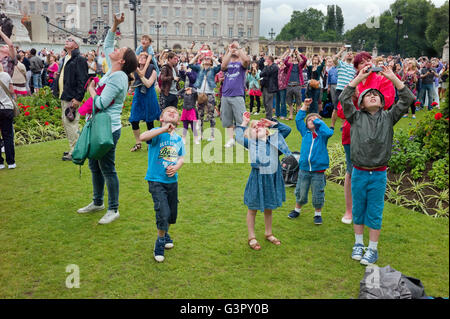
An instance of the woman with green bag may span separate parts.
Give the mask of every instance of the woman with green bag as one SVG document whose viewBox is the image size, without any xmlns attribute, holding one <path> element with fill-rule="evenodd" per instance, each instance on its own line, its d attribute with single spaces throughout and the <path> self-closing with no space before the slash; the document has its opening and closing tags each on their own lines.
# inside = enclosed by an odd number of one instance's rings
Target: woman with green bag
<svg viewBox="0 0 450 319">
<path fill-rule="evenodd" d="M 119 182 L 115 166 L 115 149 L 121 133 L 121 114 L 123 106 L 128 90 L 129 82 L 131 73 L 135 72 L 138 64 L 136 56 L 133 50 L 126 47 L 114 49 L 114 44 L 116 29 L 124 20 L 123 12 L 120 17 L 114 16 L 114 23 L 112 28 L 108 32 L 104 42 L 104 49 L 109 70 L 98 83 L 99 87 L 104 85 L 103 91 L 97 97 L 94 80 L 90 83 L 88 89 L 91 96 L 94 100 L 93 105 L 95 109 L 95 113 L 100 112 L 108 114 L 111 120 L 111 128 L 114 145 L 104 156 L 99 159 L 89 158 L 89 167 L 92 173 L 93 193 L 93 201 L 88 205 L 78 210 L 80 214 L 93 212 L 103 210 L 105 207 L 103 203 L 105 182 L 108 192 L 108 209 L 105 215 L 100 219 L 99 224 L 106 224 L 110 223 L 119 217 L 118 204 L 119 194 Z"/>
</svg>

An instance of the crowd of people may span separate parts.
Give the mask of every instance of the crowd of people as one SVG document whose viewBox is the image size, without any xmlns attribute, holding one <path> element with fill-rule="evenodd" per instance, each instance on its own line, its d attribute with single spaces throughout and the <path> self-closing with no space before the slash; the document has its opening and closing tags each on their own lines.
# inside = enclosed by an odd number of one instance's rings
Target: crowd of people
<svg viewBox="0 0 450 319">
<path fill-rule="evenodd" d="M 184 162 L 186 137 L 190 126 L 196 145 L 203 139 L 213 142 L 217 115 L 226 133 L 224 147 L 231 148 L 237 141 L 249 150 L 252 168 L 244 193 L 244 203 L 247 207 L 248 244 L 251 249 L 260 250 L 261 246 L 255 236 L 255 217 L 258 210 L 264 213 L 266 240 L 278 246 L 282 242 L 272 233 L 272 211 L 282 206 L 286 198 L 279 155 L 293 156 L 285 140 L 291 131 L 289 121 L 293 120 L 302 137 L 300 148 L 299 173 L 295 192 L 296 203 L 288 218 L 298 218 L 311 190 L 315 224 L 321 226 L 326 184 L 325 171 L 329 166 L 327 145 L 339 116 L 342 120 L 342 143 L 345 151 L 347 166 L 344 189 L 346 209 L 341 222 L 354 225 L 355 241 L 351 257 L 365 265 L 375 263 L 378 258 L 378 240 L 381 228 L 387 165 L 390 157 L 393 127 L 410 109 L 413 119 L 417 110 L 437 108 L 447 89 L 448 64 L 437 58 L 372 57 L 368 52 L 352 52 L 344 46 L 334 55 L 319 54 L 307 55 L 294 48 L 287 49 L 281 56 L 266 55 L 250 56 L 235 40 L 224 53 L 214 53 L 206 42 L 195 51 L 195 42 L 184 52 L 179 53 L 169 50 L 158 52 L 153 51 L 151 36 L 142 36 L 140 46 L 134 50 L 128 47 L 114 48 L 115 30 L 125 20 L 123 15 L 114 17 L 114 25 L 108 32 L 103 44 L 95 51 L 82 53 L 76 39 L 67 37 L 63 51 L 57 54 L 46 49 L 25 51 L 18 48 L 0 31 L 0 35 L 6 44 L 0 48 L 0 80 L 4 88 L 0 87 L 0 125 L 8 168 L 15 168 L 13 121 L 13 100 L 22 95 L 29 95 L 39 91 L 44 86 L 50 86 L 61 101 L 61 117 L 70 148 L 63 153 L 63 160 L 70 161 L 79 136 L 80 114 L 90 120 L 94 109 L 110 115 L 114 145 L 103 158 L 89 160 L 89 167 L 92 173 L 93 201 L 77 211 L 81 214 L 104 210 L 104 187 L 108 189 L 108 210 L 98 223 L 107 225 L 119 217 L 119 182 L 115 166 L 115 149 L 121 134 L 121 113 L 127 93 L 134 92 L 129 121 L 135 141 L 130 152 L 140 151 L 144 141 L 148 148 L 148 169 L 146 175 L 156 214 L 157 236 L 154 248 L 154 259 L 159 262 L 164 261 L 164 251 L 175 246 L 168 232 L 169 226 L 175 223 L 178 215 L 178 172 Z M 369 228 L 369 246 L 364 247 L 363 234 L 365 226 Z M 179 121 L 183 122 L 183 133 L 180 137 L 175 131 Z M 252 121 L 250 116 L 259 114 L 264 107 L 265 117 Z M 203 136 L 207 122 L 212 130 L 210 136 Z M 148 130 L 141 133 L 139 124 L 143 120 Z M 322 117 L 331 117 L 330 127 L 323 121 Z M 0 169 L 6 168 L 0 151 Z M 87 90 L 92 98 L 82 103 Z M 248 109 L 245 101 L 248 95 L 250 103 Z"/>
</svg>

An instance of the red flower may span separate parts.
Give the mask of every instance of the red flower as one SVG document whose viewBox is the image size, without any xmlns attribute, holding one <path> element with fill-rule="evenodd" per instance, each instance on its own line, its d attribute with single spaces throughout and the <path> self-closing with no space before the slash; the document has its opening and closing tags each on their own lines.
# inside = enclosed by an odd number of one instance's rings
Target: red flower
<svg viewBox="0 0 450 319">
<path fill-rule="evenodd" d="M 31 106 L 28 105 L 24 107 L 26 108 L 25 109 L 29 108 Z"/>
<path fill-rule="evenodd" d="M 434 102 L 430 105 L 433 106 L 437 106 L 439 104 L 436 102 Z"/>
<path fill-rule="evenodd" d="M 30 114 L 29 110 L 28 112 L 27 110 L 24 114 L 25 116 L 29 116 Z"/>
<path fill-rule="evenodd" d="M 47 126 L 49 125 L 49 122 L 47 121 L 43 124 Z"/>
<path fill-rule="evenodd" d="M 415 102 L 415 106 L 420 106 L 421 105 L 420 101 L 416 101 L 418 102 Z"/>
<path fill-rule="evenodd" d="M 57 108 L 59 107 L 54 107 L 55 110 L 59 109 Z"/>
<path fill-rule="evenodd" d="M 40 106 L 40 109 L 45 109 L 45 107 L 44 106 Z"/>
<path fill-rule="evenodd" d="M 442 118 L 443 114 L 441 113 L 436 113 L 434 117 L 436 121 L 437 120 L 438 120 Z"/>
<path fill-rule="evenodd" d="M 48 107 L 47 103 L 45 106 L 46 107 Z"/>
</svg>

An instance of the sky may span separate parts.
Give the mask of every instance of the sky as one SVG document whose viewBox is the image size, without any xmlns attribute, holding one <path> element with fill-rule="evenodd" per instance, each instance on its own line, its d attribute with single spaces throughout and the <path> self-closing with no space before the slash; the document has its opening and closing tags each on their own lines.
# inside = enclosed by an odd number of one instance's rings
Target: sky
<svg viewBox="0 0 450 319">
<path fill-rule="evenodd" d="M 389 6 L 396 0 L 261 0 L 260 31 L 260 35 L 269 38 L 268 34 L 272 28 L 276 35 L 281 31 L 282 27 L 290 21 L 291 14 L 294 10 L 301 11 L 311 7 L 320 10 L 326 15 L 327 5 L 335 4 L 340 6 L 343 12 L 344 20 L 344 30 L 346 31 L 353 28 L 359 24 L 366 22 L 369 17 L 373 16 L 377 16 L 389 8 Z M 430 0 L 436 7 L 440 7 L 446 0 Z"/>
</svg>

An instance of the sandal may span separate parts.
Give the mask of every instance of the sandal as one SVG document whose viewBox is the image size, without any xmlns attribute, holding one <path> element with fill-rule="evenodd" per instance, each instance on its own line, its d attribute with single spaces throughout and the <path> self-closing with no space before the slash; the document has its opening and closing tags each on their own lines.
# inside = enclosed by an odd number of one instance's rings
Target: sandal
<svg viewBox="0 0 450 319">
<path fill-rule="evenodd" d="M 257 242 L 256 238 L 250 238 L 248 241 L 248 245 L 249 245 L 251 249 L 256 250 L 260 250 L 261 248 L 260 244 Z M 254 242 L 252 245 L 251 242 L 254 241 Z"/>
<path fill-rule="evenodd" d="M 273 235 L 274 234 L 270 234 L 265 236 L 268 241 L 276 245 L 280 245 L 281 243 L 282 242 Z"/>
<path fill-rule="evenodd" d="M 135 144 L 133 147 L 132 147 L 130 151 L 133 152 L 134 152 L 141 149 L 142 148 L 142 144 L 140 143 Z"/>
</svg>

